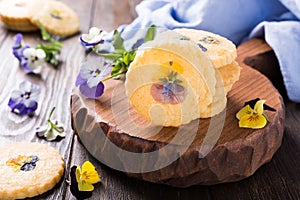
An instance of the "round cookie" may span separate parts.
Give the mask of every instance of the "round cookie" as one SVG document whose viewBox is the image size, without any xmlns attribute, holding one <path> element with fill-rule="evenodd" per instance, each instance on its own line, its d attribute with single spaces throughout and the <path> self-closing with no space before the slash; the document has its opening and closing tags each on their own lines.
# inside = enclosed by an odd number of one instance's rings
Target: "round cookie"
<svg viewBox="0 0 300 200">
<path fill-rule="evenodd" d="M 22 199 L 39 195 L 53 188 L 60 180 L 64 172 L 64 162 L 59 152 L 53 148 L 47 145 L 39 143 L 15 143 L 1 147 L 0 148 L 0 199 Z"/>
<path fill-rule="evenodd" d="M 40 24 L 44 27 L 46 31 L 53 35 L 62 36 L 68 36 L 76 33 L 79 29 L 79 19 L 76 13 L 64 3 L 57 1 L 47 1 L 47 4 L 43 1 L 39 1 L 39 3 L 36 3 L 31 9 L 32 16 L 31 17 L 31 22 L 37 26 Z"/>
<path fill-rule="evenodd" d="M 212 103 L 212 99 L 215 94 L 215 84 L 216 86 L 215 70 L 209 58 L 199 47 L 195 42 L 177 37 L 178 35 L 172 31 L 163 33 L 164 35 L 157 38 L 153 41 L 145 43 L 138 49 L 134 60 L 131 64 L 127 73 L 125 85 L 127 95 L 131 105 L 136 111 L 146 119 L 158 125 L 167 126 L 180 126 L 200 117 L 200 112 L 206 112 L 208 107 Z"/>
<path fill-rule="evenodd" d="M 223 82 L 221 82 L 217 83 L 216 87 L 218 87 L 232 85 L 237 81 L 239 80 L 240 72 L 241 69 L 239 65 L 236 61 L 235 61 L 228 65 L 226 65 L 216 69 L 218 73 L 219 73 L 221 77 Z"/>
<path fill-rule="evenodd" d="M 0 18 L 2 22 L 5 27 L 11 30 L 27 32 L 31 31 L 35 31 L 39 29 L 37 26 L 31 23 L 30 19 L 31 13 L 30 15 L 31 8 L 36 4 L 34 3 L 40 2 L 37 0 L 4 0 L 0 2 Z"/>
<path fill-rule="evenodd" d="M 202 45 L 203 46 L 207 49 L 206 53 L 208 54 L 212 61 L 215 67 L 215 68 L 219 68 L 225 65 L 227 65 L 233 62 L 237 56 L 236 47 L 232 42 L 224 37 L 221 36 L 213 33 L 201 30 L 190 29 L 182 28 L 178 28 L 180 29 L 175 29 L 173 30 L 183 35 L 197 43 Z"/>
</svg>

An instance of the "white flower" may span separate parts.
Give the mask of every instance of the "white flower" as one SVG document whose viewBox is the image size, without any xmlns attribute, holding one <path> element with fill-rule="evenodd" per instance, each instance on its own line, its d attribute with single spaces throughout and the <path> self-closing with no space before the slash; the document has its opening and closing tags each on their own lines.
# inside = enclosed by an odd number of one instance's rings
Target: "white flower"
<svg viewBox="0 0 300 200">
<path fill-rule="evenodd" d="M 35 69 L 41 65 L 45 60 L 46 55 L 44 51 L 41 49 L 30 48 L 26 48 L 23 53 L 24 57 L 27 59 L 27 67 L 31 69 Z"/>
<path fill-rule="evenodd" d="M 100 29 L 97 28 L 97 27 L 93 27 L 89 29 L 89 33 L 87 34 L 82 34 L 82 36 L 80 38 L 81 41 L 84 45 L 89 46 L 95 46 L 100 43 L 103 42 L 103 37 L 108 33 Z"/>
</svg>

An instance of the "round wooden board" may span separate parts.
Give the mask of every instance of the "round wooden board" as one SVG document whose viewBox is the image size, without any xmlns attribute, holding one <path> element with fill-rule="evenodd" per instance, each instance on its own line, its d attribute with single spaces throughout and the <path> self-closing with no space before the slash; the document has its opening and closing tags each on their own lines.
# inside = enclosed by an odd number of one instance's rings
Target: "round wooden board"
<svg viewBox="0 0 300 200">
<path fill-rule="evenodd" d="M 281 144 L 283 134 L 285 113 L 282 97 L 265 76 L 242 63 L 243 53 L 248 46 L 254 45 L 248 42 L 239 48 L 239 56 L 238 60 L 242 68 L 240 79 L 229 93 L 227 107 L 225 111 L 213 118 L 196 120 L 187 125 L 177 128 L 170 127 L 166 128 L 150 125 L 130 107 L 125 92 L 123 81 L 106 81 L 105 86 L 105 94 L 97 100 L 87 100 L 76 91 L 71 98 L 72 124 L 82 143 L 95 158 L 112 168 L 122 171 L 133 177 L 156 183 L 166 184 L 178 187 L 186 187 L 198 184 L 207 185 L 237 181 L 250 176 L 262 165 L 270 160 Z M 235 117 L 236 113 L 243 107 L 244 103 L 255 98 L 265 99 L 269 105 L 278 111 L 274 112 L 265 111 L 271 121 L 265 128 L 257 130 L 238 128 L 238 121 Z"/>
</svg>

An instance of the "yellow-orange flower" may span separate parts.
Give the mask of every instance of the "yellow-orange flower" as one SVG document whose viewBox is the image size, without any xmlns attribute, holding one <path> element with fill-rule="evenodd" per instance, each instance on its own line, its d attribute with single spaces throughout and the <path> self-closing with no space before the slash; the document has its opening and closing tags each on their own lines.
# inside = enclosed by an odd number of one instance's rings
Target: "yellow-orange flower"
<svg viewBox="0 0 300 200">
<path fill-rule="evenodd" d="M 76 179 L 78 183 L 78 187 L 79 191 L 92 191 L 94 190 L 94 186 L 92 184 L 98 183 L 100 180 L 98 173 L 92 163 L 88 161 L 86 161 L 82 166 L 82 170 L 79 165 L 78 167 L 77 165 L 76 172 Z"/>
<path fill-rule="evenodd" d="M 237 119 L 239 119 L 239 127 L 243 128 L 247 128 L 258 129 L 265 127 L 268 121 L 268 119 L 266 115 L 264 113 L 264 103 L 267 101 L 263 100 L 258 100 L 254 106 L 254 109 L 251 108 L 250 105 L 247 105 L 240 110 L 236 115 Z"/>
</svg>

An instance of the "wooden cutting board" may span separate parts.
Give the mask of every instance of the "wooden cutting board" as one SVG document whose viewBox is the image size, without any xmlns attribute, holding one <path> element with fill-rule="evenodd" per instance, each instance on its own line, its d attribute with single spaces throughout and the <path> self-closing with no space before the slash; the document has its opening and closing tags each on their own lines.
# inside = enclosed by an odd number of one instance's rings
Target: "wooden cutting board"
<svg viewBox="0 0 300 200">
<path fill-rule="evenodd" d="M 245 43 L 238 48 L 238 56 L 237 60 L 242 68 L 240 79 L 229 93 L 226 110 L 214 118 L 196 120 L 187 125 L 177 128 L 166 128 L 153 126 L 147 122 L 132 109 L 125 94 L 124 83 L 121 81 L 113 80 L 105 82 L 105 94 L 97 100 L 88 100 L 81 96 L 76 90 L 71 98 L 71 108 L 73 128 L 86 148 L 96 159 L 112 168 L 122 171 L 133 177 L 152 182 L 166 184 L 178 187 L 186 187 L 198 184 L 208 185 L 241 180 L 251 175 L 262 165 L 269 161 L 281 144 L 284 126 L 285 112 L 282 98 L 269 80 L 262 74 L 243 63 L 244 58 L 270 50 L 270 47 L 260 40 L 255 39 Z M 255 98 L 265 99 L 267 104 L 278 111 L 274 112 L 265 111 L 271 121 L 265 128 L 257 130 L 238 128 L 238 121 L 235 117 L 236 113 L 243 107 L 244 103 Z"/>
</svg>

